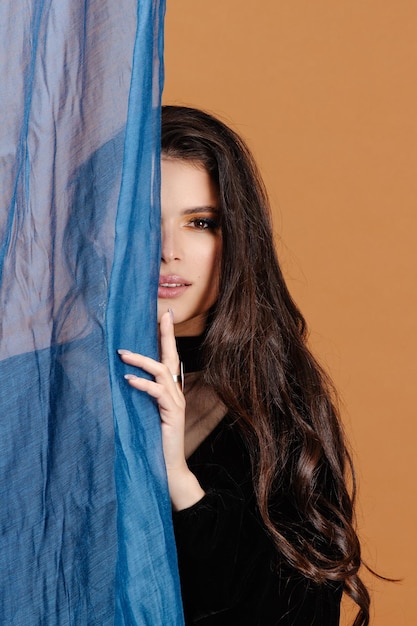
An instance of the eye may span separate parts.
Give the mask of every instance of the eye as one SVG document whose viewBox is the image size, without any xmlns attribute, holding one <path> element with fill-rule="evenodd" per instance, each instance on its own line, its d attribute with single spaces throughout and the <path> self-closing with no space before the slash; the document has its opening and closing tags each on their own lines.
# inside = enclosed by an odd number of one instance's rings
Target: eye
<svg viewBox="0 0 417 626">
<path fill-rule="evenodd" d="M 219 228 L 219 224 L 215 219 L 209 218 L 196 217 L 189 220 L 188 225 L 198 230 L 216 230 Z"/>
</svg>

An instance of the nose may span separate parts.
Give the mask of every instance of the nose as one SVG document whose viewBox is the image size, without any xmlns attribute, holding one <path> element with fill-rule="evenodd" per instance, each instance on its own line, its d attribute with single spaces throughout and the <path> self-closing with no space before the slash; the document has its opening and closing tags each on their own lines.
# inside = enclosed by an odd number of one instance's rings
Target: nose
<svg viewBox="0 0 417 626">
<path fill-rule="evenodd" d="M 174 260 L 178 260 L 181 258 L 180 243 L 180 238 L 174 227 L 170 224 L 162 220 L 161 227 L 161 258 L 163 262 L 167 263 Z"/>
</svg>

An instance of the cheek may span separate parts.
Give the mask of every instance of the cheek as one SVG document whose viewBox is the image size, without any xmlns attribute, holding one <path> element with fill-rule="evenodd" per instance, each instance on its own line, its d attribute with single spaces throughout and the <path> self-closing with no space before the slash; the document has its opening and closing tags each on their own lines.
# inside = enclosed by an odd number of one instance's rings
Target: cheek
<svg viewBox="0 0 417 626">
<path fill-rule="evenodd" d="M 210 264 L 210 279 L 209 281 L 212 285 L 213 291 L 214 289 L 217 295 L 220 283 L 221 259 L 221 244 L 217 245 L 215 250 L 211 257 Z"/>
<path fill-rule="evenodd" d="M 221 242 L 210 242 L 210 244 L 197 246 L 194 248 L 191 261 L 195 268 L 200 278 L 210 282 L 214 279 L 217 279 L 220 271 L 221 259 Z"/>
<path fill-rule="evenodd" d="M 209 272 L 212 278 L 218 278 L 220 272 L 221 260 L 221 245 L 217 243 L 211 250 L 209 255 L 207 255 L 207 262 L 206 267 L 209 268 Z"/>
</svg>

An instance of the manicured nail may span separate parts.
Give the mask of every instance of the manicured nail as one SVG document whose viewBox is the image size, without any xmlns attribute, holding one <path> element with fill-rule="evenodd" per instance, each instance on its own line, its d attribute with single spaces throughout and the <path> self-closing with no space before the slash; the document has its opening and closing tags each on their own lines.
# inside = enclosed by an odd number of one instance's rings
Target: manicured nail
<svg viewBox="0 0 417 626">
<path fill-rule="evenodd" d="M 168 308 L 168 311 L 170 315 L 172 323 L 174 324 L 174 313 L 172 309 L 173 308 Z"/>
<path fill-rule="evenodd" d="M 117 352 L 119 355 L 125 355 L 132 354 L 132 352 L 130 350 L 121 349 L 117 350 Z"/>
<path fill-rule="evenodd" d="M 138 378 L 137 376 L 130 374 L 125 374 L 124 377 L 126 380 L 134 380 Z"/>
</svg>

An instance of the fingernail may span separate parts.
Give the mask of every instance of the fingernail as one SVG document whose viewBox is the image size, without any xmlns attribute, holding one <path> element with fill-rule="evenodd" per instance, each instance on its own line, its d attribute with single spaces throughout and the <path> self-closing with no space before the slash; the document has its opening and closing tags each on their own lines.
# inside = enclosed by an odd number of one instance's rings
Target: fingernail
<svg viewBox="0 0 417 626">
<path fill-rule="evenodd" d="M 133 353 L 129 350 L 122 349 L 118 349 L 117 352 L 120 355 L 126 355 L 131 354 Z"/>
<path fill-rule="evenodd" d="M 170 315 L 172 323 L 174 323 L 174 313 L 172 309 L 173 308 L 168 308 L 168 311 Z"/>
<path fill-rule="evenodd" d="M 134 380 L 138 378 L 137 376 L 130 374 L 125 374 L 124 377 L 126 380 Z"/>
</svg>

